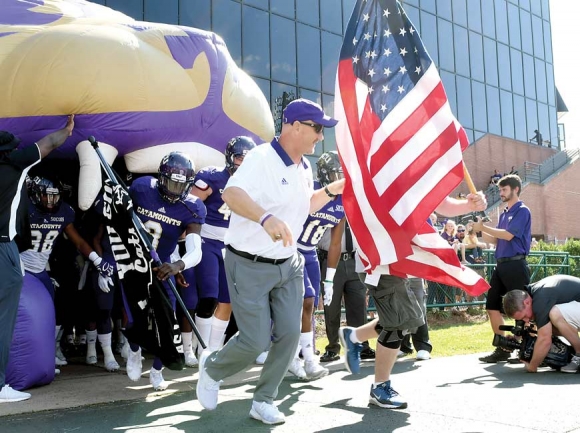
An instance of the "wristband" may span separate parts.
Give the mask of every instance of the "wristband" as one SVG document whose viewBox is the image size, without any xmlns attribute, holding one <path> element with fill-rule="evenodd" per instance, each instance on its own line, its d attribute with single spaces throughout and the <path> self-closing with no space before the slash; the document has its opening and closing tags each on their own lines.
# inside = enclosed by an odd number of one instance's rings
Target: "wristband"
<svg viewBox="0 0 580 433">
<path fill-rule="evenodd" d="M 334 278 L 336 272 L 336 268 L 334 268 L 328 267 L 326 273 L 326 281 L 328 281 L 332 282 Z"/>
<path fill-rule="evenodd" d="M 94 263 L 96 260 L 100 258 L 100 256 L 94 251 L 93 251 L 89 254 L 88 259 L 90 260 Z"/>
<path fill-rule="evenodd" d="M 323 281 L 326 283 L 331 283 L 331 284 L 334 282 L 326 279 Z"/>
<path fill-rule="evenodd" d="M 325 185 L 324 190 L 328 197 L 332 198 L 337 197 L 337 194 L 332 194 L 329 190 L 327 185 L 326 187 Z"/>
<path fill-rule="evenodd" d="M 259 222 L 261 226 L 263 226 L 266 220 L 267 220 L 274 215 L 269 213 L 265 213 L 260 219 Z"/>
</svg>

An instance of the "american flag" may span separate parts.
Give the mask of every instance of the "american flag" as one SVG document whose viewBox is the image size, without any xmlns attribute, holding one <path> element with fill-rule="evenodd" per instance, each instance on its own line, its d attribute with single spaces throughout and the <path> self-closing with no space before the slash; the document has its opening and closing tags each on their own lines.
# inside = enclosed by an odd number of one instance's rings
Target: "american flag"
<svg viewBox="0 0 580 433">
<path fill-rule="evenodd" d="M 436 67 L 426 51 L 417 31 L 396 0 L 358 0 L 348 25 L 341 51 L 338 69 L 335 102 L 335 118 L 342 120 L 337 124 L 336 139 L 347 181 L 343 196 L 345 210 L 359 247 L 360 256 L 368 273 L 380 265 L 389 265 L 390 274 L 411 275 L 449 284 L 452 279 L 455 285 L 473 293 L 488 287 L 484 280 L 472 281 L 477 274 L 461 266 L 457 257 L 449 255 L 449 244 L 436 242 L 434 229 L 425 222 L 432 212 L 463 179 L 462 151 L 469 145 L 465 132 L 452 113 Z M 461 282 L 461 275 L 467 275 L 469 281 Z"/>
</svg>

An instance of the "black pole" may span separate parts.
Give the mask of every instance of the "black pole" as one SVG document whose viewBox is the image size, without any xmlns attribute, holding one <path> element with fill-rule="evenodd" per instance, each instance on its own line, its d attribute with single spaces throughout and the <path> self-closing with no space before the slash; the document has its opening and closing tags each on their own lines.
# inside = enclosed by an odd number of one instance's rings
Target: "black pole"
<svg viewBox="0 0 580 433">
<path fill-rule="evenodd" d="M 132 221 L 141 240 L 152 257 L 154 265 L 157 267 L 161 266 L 162 264 L 147 234 L 148 233 L 139 217 L 132 211 Z M 203 349 L 207 348 L 194 321 L 185 305 L 172 280 L 168 277 L 167 282 L 174 295 L 199 342 Z M 97 141 L 94 136 L 89 136 L 88 140 L 96 152 L 100 160 L 101 165 L 109 178 L 115 185 L 120 185 L 119 181 L 112 169 L 105 159 L 100 150 Z M 126 187 L 123 183 L 122 187 Z"/>
</svg>

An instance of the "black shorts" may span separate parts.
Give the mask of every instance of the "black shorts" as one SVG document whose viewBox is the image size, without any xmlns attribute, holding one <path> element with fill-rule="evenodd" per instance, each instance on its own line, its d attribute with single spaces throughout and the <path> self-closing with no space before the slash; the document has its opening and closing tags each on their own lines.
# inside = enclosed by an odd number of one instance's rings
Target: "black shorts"
<svg viewBox="0 0 580 433">
<path fill-rule="evenodd" d="M 527 263 L 525 259 L 509 261 L 498 263 L 492 274 L 490 282 L 490 288 L 487 295 L 486 308 L 488 310 L 503 311 L 502 302 L 502 297 L 508 292 L 515 289 L 524 290 L 526 286 L 530 283 L 530 271 Z"/>
</svg>

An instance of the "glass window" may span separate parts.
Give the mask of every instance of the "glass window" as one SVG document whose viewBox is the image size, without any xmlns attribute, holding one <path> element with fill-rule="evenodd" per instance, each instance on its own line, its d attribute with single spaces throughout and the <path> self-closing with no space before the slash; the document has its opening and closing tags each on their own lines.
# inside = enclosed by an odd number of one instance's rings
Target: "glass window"
<svg viewBox="0 0 580 433">
<path fill-rule="evenodd" d="M 210 0 L 180 0 L 179 7 L 179 24 L 205 30 L 211 30 L 211 4 Z"/>
<path fill-rule="evenodd" d="M 523 97 L 518 95 L 513 95 L 513 108 L 515 128 L 515 137 L 516 139 L 527 143 L 532 135 L 530 134 L 528 137 L 528 129 L 526 121 L 526 106 L 525 101 Z M 531 128 L 531 132 L 536 128 Z"/>
<path fill-rule="evenodd" d="M 420 3 L 421 9 L 436 14 L 436 0 L 421 0 Z"/>
<path fill-rule="evenodd" d="M 339 58 L 342 42 L 342 36 L 336 35 L 326 32 L 322 32 L 322 45 L 324 48 L 322 51 L 322 90 L 327 93 L 334 94 L 335 90 L 335 82 Z"/>
<path fill-rule="evenodd" d="M 483 31 L 482 30 L 481 4 L 481 0 L 467 0 L 468 27 L 472 30 L 479 32 Z M 493 37 L 496 35 L 492 35 Z"/>
<path fill-rule="evenodd" d="M 539 0 L 541 1 L 542 11 L 542 16 L 544 19 L 549 21 L 550 19 L 550 13 L 549 4 L 549 0 Z"/>
<path fill-rule="evenodd" d="M 296 87 L 285 84 L 272 81 L 271 84 L 271 107 L 274 117 L 275 127 L 278 134 L 281 128 L 281 114 L 283 94 L 286 92 L 291 99 L 295 99 L 297 96 L 297 91 Z"/>
<path fill-rule="evenodd" d="M 514 92 L 523 95 L 524 93 L 523 76 L 522 55 L 521 51 L 510 48 L 511 63 L 512 75 L 512 87 Z"/>
<path fill-rule="evenodd" d="M 318 28 L 320 24 L 319 15 L 319 0 L 296 0 L 296 10 L 297 20 L 314 26 Z"/>
<path fill-rule="evenodd" d="M 454 71 L 454 50 L 449 48 L 453 46 L 453 37 L 452 24 L 448 21 L 439 18 L 437 19 L 438 27 L 438 40 L 440 49 L 439 50 L 439 67 L 450 71 Z"/>
<path fill-rule="evenodd" d="M 446 71 L 441 71 L 440 74 L 449 102 L 452 111 L 455 116 L 458 117 L 457 103 L 456 90 L 455 79 L 456 75 Z"/>
<path fill-rule="evenodd" d="M 533 41 L 531 21 L 531 13 L 521 10 L 520 13 L 521 27 L 521 31 L 522 47 L 523 51 L 532 54 L 534 53 L 533 48 Z"/>
<path fill-rule="evenodd" d="M 495 39 L 496 35 L 495 26 L 495 17 L 493 11 L 488 7 L 482 15 L 482 24 L 483 34 L 492 38 Z M 490 3 L 485 3 L 488 4 Z"/>
<path fill-rule="evenodd" d="M 438 0 L 437 3 L 437 15 L 450 21 L 452 21 L 452 7 L 451 0 Z"/>
<path fill-rule="evenodd" d="M 269 104 L 270 102 L 270 84 L 271 84 L 270 80 L 268 80 L 256 77 L 252 77 L 252 78 L 260 88 L 265 97 Z"/>
<path fill-rule="evenodd" d="M 465 131 L 468 139 L 468 143 L 471 144 L 475 143 L 474 142 L 474 132 L 472 129 L 466 128 Z"/>
<path fill-rule="evenodd" d="M 555 131 L 551 135 L 550 126 L 549 110 L 547 105 L 540 103 L 537 104 L 538 114 L 538 120 L 539 130 L 542 134 L 543 140 L 545 141 L 549 141 L 549 143 L 544 143 L 545 147 L 551 144 L 555 145 L 557 142 L 557 134 Z"/>
<path fill-rule="evenodd" d="M 409 5 L 413 5 L 418 7 L 419 5 L 419 0 L 403 0 L 402 3 L 404 3 L 404 6 Z M 406 12 L 407 8 L 405 7 L 404 7 Z"/>
<path fill-rule="evenodd" d="M 243 62 L 242 67 L 249 74 L 263 77 L 270 78 L 270 67 L 269 12 L 243 5 L 243 25 L 242 29 L 243 55 Z"/>
<path fill-rule="evenodd" d="M 484 36 L 484 47 L 485 69 L 485 73 L 486 83 L 496 86 L 498 85 L 498 74 L 497 61 L 496 42 Z"/>
<path fill-rule="evenodd" d="M 467 78 L 456 76 L 457 92 L 457 105 L 458 119 L 462 126 L 466 128 L 473 128 L 472 98 L 471 91 L 471 81 Z"/>
<path fill-rule="evenodd" d="M 297 23 L 298 70 L 298 84 L 302 87 L 318 90 L 321 88 L 321 68 L 320 37 L 320 31 L 312 27 Z"/>
<path fill-rule="evenodd" d="M 475 142 L 481 138 L 486 135 L 486 132 L 476 131 L 475 130 L 474 142 Z"/>
<path fill-rule="evenodd" d="M 539 59 L 535 59 L 535 72 L 536 84 L 537 100 L 544 103 L 548 102 L 546 74 L 546 69 L 545 62 Z"/>
<path fill-rule="evenodd" d="M 271 73 L 272 79 L 293 84 L 295 84 L 297 79 L 296 64 L 296 46 L 295 21 L 274 15 L 271 15 Z"/>
<path fill-rule="evenodd" d="M 549 118 L 550 130 L 550 135 L 551 139 L 552 147 L 557 148 L 559 147 L 558 135 L 558 131 L 557 116 L 555 111 L 550 110 Z"/>
<path fill-rule="evenodd" d="M 471 72 L 471 76 L 472 78 L 483 82 L 485 78 L 484 71 L 484 66 L 483 45 L 482 36 L 479 34 L 469 30 L 469 48 L 470 52 Z"/>
<path fill-rule="evenodd" d="M 342 12 L 340 8 L 336 4 L 336 0 L 320 0 L 320 13 L 321 15 L 320 20 L 320 24 L 322 28 L 333 32 L 338 34 L 342 34 Z"/>
<path fill-rule="evenodd" d="M 520 0 L 519 3 L 521 8 L 522 8 L 528 11 L 530 10 L 530 0 Z"/>
<path fill-rule="evenodd" d="M 507 44 L 509 43 L 508 34 L 508 28 L 507 9 L 505 1 L 499 0 L 501 1 L 494 1 L 495 11 L 495 24 L 497 36 L 497 40 L 503 42 Z"/>
<path fill-rule="evenodd" d="M 244 0 L 244 4 L 255 6 L 259 8 L 261 8 L 265 10 L 268 10 L 269 6 L 268 4 L 268 0 Z"/>
<path fill-rule="evenodd" d="M 512 98 L 512 94 L 504 90 L 500 90 L 501 117 L 502 132 L 502 136 L 510 138 L 515 138 L 514 111 Z"/>
<path fill-rule="evenodd" d="M 550 24 L 547 20 L 543 22 L 544 32 L 544 44 L 545 56 L 545 60 L 550 63 L 553 63 L 552 54 L 552 46 L 551 31 Z"/>
<path fill-rule="evenodd" d="M 473 123 L 476 130 L 487 131 L 488 129 L 487 118 L 487 110 L 486 95 L 485 84 L 474 81 L 472 83 L 472 99 L 471 104 L 473 108 L 473 115 L 474 119 Z"/>
<path fill-rule="evenodd" d="M 108 7 L 128 15 L 133 18 L 141 21 L 144 19 L 143 0 L 108 0 L 106 3 Z M 98 2 L 102 4 L 105 4 L 105 2 Z"/>
<path fill-rule="evenodd" d="M 542 133 L 542 137 L 544 140 L 547 139 L 547 132 L 543 131 L 539 128 L 536 103 L 533 99 L 525 98 L 526 108 L 526 114 L 528 133 L 530 139 L 534 135 L 533 131 L 537 129 Z"/>
<path fill-rule="evenodd" d="M 531 12 L 536 15 L 540 17 L 542 16 L 542 6 L 540 1 L 535 0 L 530 2 L 531 4 Z"/>
<path fill-rule="evenodd" d="M 526 97 L 536 99 L 536 87 L 535 70 L 534 61 L 532 57 L 526 54 L 523 54 L 524 80 L 524 88 Z"/>
<path fill-rule="evenodd" d="M 227 0 L 213 0 L 212 21 L 212 30 L 223 38 L 232 57 L 238 66 L 241 66 L 242 53 L 241 44 L 242 35 L 241 24 L 241 5 L 235 1 Z"/>
<path fill-rule="evenodd" d="M 542 20 L 538 17 L 532 14 L 532 36 L 533 40 L 534 56 L 544 60 L 544 46 L 543 27 Z"/>
<path fill-rule="evenodd" d="M 546 68 L 547 94 L 548 104 L 555 107 L 556 102 L 555 89 L 556 87 L 554 77 L 554 72 L 552 64 L 547 63 L 545 64 Z"/>
<path fill-rule="evenodd" d="M 409 19 L 417 30 L 421 33 L 420 26 L 420 16 L 419 9 L 415 7 L 411 6 L 405 6 L 405 11 Z"/>
<path fill-rule="evenodd" d="M 270 8 L 271 12 L 295 19 L 295 0 L 270 0 Z"/>
<path fill-rule="evenodd" d="M 353 11 L 356 0 L 343 0 L 343 27 L 346 31 L 347 26 Z"/>
<path fill-rule="evenodd" d="M 421 11 L 421 30 L 420 34 L 426 49 L 430 56 L 437 66 L 439 66 L 439 61 L 437 41 L 437 30 L 436 19 L 435 15 L 430 14 L 423 11 Z"/>
<path fill-rule="evenodd" d="M 467 27 L 467 9 L 466 0 L 453 0 L 452 4 L 453 12 L 453 19 L 454 23 Z"/>
<path fill-rule="evenodd" d="M 500 136 L 502 135 L 501 130 L 501 115 L 499 93 L 499 89 L 488 85 L 486 86 L 487 100 L 488 128 L 489 132 Z"/>
<path fill-rule="evenodd" d="M 323 151 L 336 150 L 336 140 L 335 136 L 336 128 L 325 128 L 324 133 Z M 334 116 L 334 95 L 322 94 L 322 106 L 326 114 L 332 117 Z M 317 146 L 317 150 L 321 147 Z"/>
<path fill-rule="evenodd" d="M 512 4 L 508 4 L 507 7 L 508 12 L 509 34 L 509 42 L 511 46 L 517 48 L 521 48 L 520 20 L 518 7 Z"/>
<path fill-rule="evenodd" d="M 158 22 L 170 24 L 177 24 L 179 20 L 178 2 L 174 1 L 168 1 L 160 2 L 156 0 L 144 0 L 144 21 Z"/>
<path fill-rule="evenodd" d="M 300 88 L 299 90 L 299 94 L 301 98 L 304 98 L 315 102 L 320 105 L 322 105 L 322 99 L 321 94 L 322 93 L 313 91 L 306 89 Z"/>
<path fill-rule="evenodd" d="M 500 87 L 504 89 L 511 90 L 511 70 L 509 50 L 509 46 L 499 43 L 497 45 L 498 64 L 499 74 L 499 81 Z"/>
<path fill-rule="evenodd" d="M 454 25 L 454 46 L 456 57 L 456 73 L 469 77 L 470 73 L 469 53 L 468 34 L 467 29 L 456 25 Z"/>
</svg>

